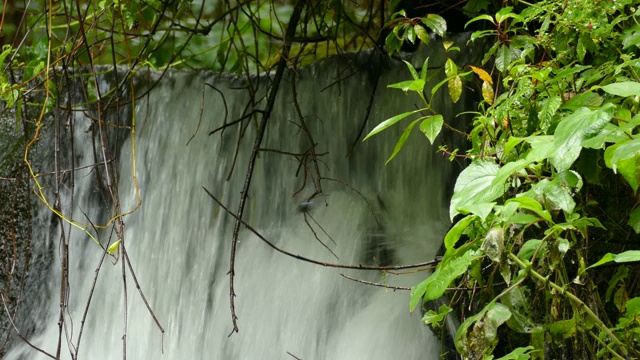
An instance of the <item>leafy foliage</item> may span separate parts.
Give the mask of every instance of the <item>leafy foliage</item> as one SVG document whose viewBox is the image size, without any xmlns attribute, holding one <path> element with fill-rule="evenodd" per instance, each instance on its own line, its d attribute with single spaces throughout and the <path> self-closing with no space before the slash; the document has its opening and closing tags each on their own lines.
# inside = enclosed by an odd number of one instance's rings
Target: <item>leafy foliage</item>
<svg viewBox="0 0 640 360">
<path fill-rule="evenodd" d="M 457 309 L 462 321 L 455 339 L 456 349 L 465 357 L 514 359 L 575 357 L 636 358 L 640 356 L 639 322 L 640 287 L 628 279 L 629 270 L 638 271 L 640 220 L 638 189 L 640 182 L 640 59 L 639 2 L 632 0 L 587 2 L 579 0 L 560 1 L 548 0 L 533 4 L 522 1 L 493 10 L 479 1 L 469 2 L 466 9 L 487 12 L 475 15 L 467 24 L 481 23 L 486 26 L 472 35 L 470 40 L 491 39 L 492 43 L 482 63 L 469 67 L 480 82 L 472 80 L 482 97 L 468 135 L 469 147 L 465 156 L 470 162 L 457 178 L 449 212 L 454 224 L 444 239 L 445 255 L 433 273 L 411 290 L 411 310 L 442 296 L 455 284 L 455 290 L 447 307 Z M 431 90 L 431 95 L 446 82 L 453 102 L 457 101 L 467 79 L 450 59 L 444 66 L 445 80 Z M 427 89 L 414 79 L 410 86 L 399 86 L 402 90 L 416 92 L 424 102 L 423 113 L 431 110 Z M 437 328 L 450 311 L 427 312 L 424 322 Z M 465 303 L 470 312 L 455 307 Z M 437 132 L 432 131 L 428 141 L 433 142 Z"/>
</svg>

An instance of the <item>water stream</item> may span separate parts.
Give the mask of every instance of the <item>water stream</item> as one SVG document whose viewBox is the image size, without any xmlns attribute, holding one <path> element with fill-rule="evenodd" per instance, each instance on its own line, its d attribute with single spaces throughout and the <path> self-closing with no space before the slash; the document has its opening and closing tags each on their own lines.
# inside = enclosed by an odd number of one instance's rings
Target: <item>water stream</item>
<svg viewBox="0 0 640 360">
<path fill-rule="evenodd" d="M 250 122 L 240 142 L 237 161 L 233 162 L 240 127 L 233 127 L 209 137 L 208 132 L 222 125 L 227 110 L 228 122 L 240 116 L 249 99 L 240 81 L 216 78 L 216 74 L 169 72 L 149 94 L 136 103 L 136 167 L 142 207 L 126 218 L 125 236 L 129 256 L 145 295 L 166 332 L 163 336 L 154 323 L 129 276 L 128 280 L 127 359 L 294 359 L 289 353 L 303 359 L 437 359 L 441 344 L 420 321 L 421 313 L 409 314 L 409 293 L 362 285 L 339 276 L 343 273 L 367 281 L 411 287 L 427 275 L 423 272 L 398 275 L 376 271 L 341 270 L 309 264 L 275 252 L 246 229 L 241 230 L 236 269 L 236 309 L 239 320 L 239 333 L 228 336 L 232 328 L 229 306 L 229 255 L 233 220 L 205 194 L 203 186 L 236 211 L 257 124 Z M 300 158 L 273 151 L 260 152 L 245 219 L 268 239 L 290 252 L 321 261 L 346 264 L 386 265 L 422 262 L 434 257 L 447 227 L 447 193 L 457 166 L 438 154 L 416 130 L 396 159 L 384 166 L 404 125 L 357 145 L 351 157 L 346 156 L 366 113 L 372 83 L 370 59 L 362 56 L 330 60 L 300 71 L 296 89 L 300 109 L 317 145 L 322 176 L 322 194 L 307 204 L 306 199 L 313 191 L 313 163 L 300 166 Z M 101 270 L 79 349 L 79 359 L 122 359 L 123 292 L 121 263 L 110 258 Z M 82 231 L 70 231 L 70 295 L 67 333 L 76 345 L 83 313 L 101 251 Z M 262 148 L 300 154 L 309 148 L 309 141 L 301 129 L 289 73 L 283 82 Z M 395 114 L 414 109 L 418 98 L 385 86 L 410 76 L 403 63 L 384 59 L 389 67 L 383 72 L 365 133 L 379 122 Z M 50 308 L 40 320 L 18 319 L 18 327 L 35 327 L 32 344 L 54 353 L 58 337 L 59 265 L 55 259 L 46 285 L 40 287 L 50 295 Z M 75 171 L 75 218 L 106 219 L 105 210 L 98 205 L 95 178 L 88 169 Z M 137 205 L 132 179 L 131 139 L 121 146 L 119 166 L 119 191 L 124 211 Z M 93 163 L 91 138 L 82 131 L 75 130 L 76 160 L 79 166 Z M 59 227 L 33 235 L 47 250 L 58 257 Z M 7 359 L 42 359 L 47 358 L 21 343 L 11 350 Z M 443 93 L 433 104 L 451 121 L 453 114 Z M 91 121 L 78 112 L 74 121 L 77 129 L 88 129 Z M 212 84 L 225 95 L 225 103 L 220 94 L 204 84 Z M 63 342 L 63 359 L 68 359 L 68 345 Z M 338 258 L 313 237 L 314 233 Z M 303 186 L 306 171 L 307 187 L 295 194 Z M 67 202 L 72 194 L 64 193 Z"/>
</svg>

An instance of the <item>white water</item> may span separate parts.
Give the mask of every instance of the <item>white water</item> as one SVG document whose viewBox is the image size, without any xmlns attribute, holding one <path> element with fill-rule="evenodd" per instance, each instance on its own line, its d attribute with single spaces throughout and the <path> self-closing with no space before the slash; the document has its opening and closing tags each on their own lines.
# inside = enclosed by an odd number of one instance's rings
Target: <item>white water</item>
<svg viewBox="0 0 640 360">
<path fill-rule="evenodd" d="M 439 342 L 420 321 L 421 313 L 408 314 L 409 293 L 361 285 L 340 277 L 340 273 L 375 282 L 411 286 L 425 278 L 425 272 L 398 276 L 378 272 L 348 271 L 321 267 L 292 259 L 270 249 L 246 229 L 242 230 L 236 265 L 236 305 L 240 332 L 227 338 L 232 328 L 229 306 L 228 272 L 232 219 L 203 192 L 203 185 L 236 211 L 254 131 L 250 130 L 242 141 L 240 155 L 230 182 L 225 179 L 230 170 L 238 129 L 228 129 L 224 137 L 206 135 L 222 123 L 224 108 L 219 94 L 207 88 L 202 124 L 191 144 L 185 145 L 198 126 L 203 83 L 214 83 L 212 74 L 173 74 L 168 75 L 146 100 L 138 101 L 136 156 L 142 208 L 125 219 L 127 249 L 142 289 L 167 333 L 162 337 L 128 276 L 127 359 L 294 359 L 287 352 L 303 359 L 438 359 Z M 302 172 L 295 178 L 298 162 L 289 156 L 263 152 L 258 160 L 245 219 L 273 242 L 291 252 L 318 260 L 348 264 L 374 264 L 372 247 L 392 248 L 392 264 L 414 263 L 433 259 L 448 225 L 444 189 L 450 178 L 450 163 L 435 154 L 424 138 L 414 133 L 399 156 L 385 168 L 384 164 L 402 128 L 393 130 L 358 145 L 352 158 L 344 158 L 365 114 L 370 90 L 365 73 L 354 76 L 340 86 L 319 91 L 335 80 L 335 63 L 302 72 L 298 89 L 300 106 L 323 156 L 322 174 L 345 182 L 362 193 L 368 201 L 340 183 L 324 181 L 325 195 L 315 199 L 309 213 L 335 239 L 336 245 L 309 219 L 319 237 L 339 256 L 337 260 L 315 240 L 297 207 L 304 197 L 291 195 L 302 185 Z M 110 261 L 102 268 L 80 346 L 79 359 L 122 359 L 123 305 L 121 264 Z M 70 341 L 76 344 L 82 315 L 101 251 L 82 232 L 73 230 L 71 241 Z M 298 121 L 292 102 L 289 82 L 283 82 L 280 96 L 262 147 L 293 152 L 306 150 L 306 140 L 291 122 Z M 367 132 L 382 119 L 414 108 L 415 98 L 384 88 L 386 84 L 407 78 L 406 68 L 401 63 L 382 76 Z M 59 274 L 55 265 L 48 288 L 51 293 L 50 319 L 38 319 L 33 343 L 49 352 L 56 352 Z M 76 171 L 76 217 L 100 218 L 102 210 L 96 206 L 93 180 L 88 171 Z M 135 206 L 131 169 L 130 142 L 124 143 L 120 163 L 120 194 L 124 211 Z M 248 98 L 242 90 L 230 90 L 228 82 L 215 83 L 226 95 L 230 121 L 238 117 Z M 76 131 L 80 163 L 92 163 L 89 138 L 81 131 Z M 24 345 L 16 345 L 7 359 L 45 359 L 42 355 Z M 88 128 L 87 119 L 78 118 L 77 129 Z M 46 240 L 47 234 L 39 234 L 40 239 L 56 245 L 59 237 Z M 71 358 L 63 344 L 63 359 Z"/>
</svg>

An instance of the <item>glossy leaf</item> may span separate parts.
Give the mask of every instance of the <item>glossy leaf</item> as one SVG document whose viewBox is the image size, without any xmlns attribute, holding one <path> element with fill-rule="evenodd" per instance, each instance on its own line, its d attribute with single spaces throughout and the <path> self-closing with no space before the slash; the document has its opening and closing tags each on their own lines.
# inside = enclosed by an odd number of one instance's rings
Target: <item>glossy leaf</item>
<svg viewBox="0 0 640 360">
<path fill-rule="evenodd" d="M 447 77 L 451 77 L 457 75 L 457 66 L 454 61 L 450 58 L 448 58 L 445 63 L 445 73 Z"/>
<path fill-rule="evenodd" d="M 482 85 L 482 93 L 483 99 L 488 103 L 486 104 L 492 105 L 494 101 L 494 93 L 492 85 L 488 82 L 484 81 Z"/>
<path fill-rule="evenodd" d="M 449 80 L 448 83 L 448 88 L 451 99 L 453 103 L 455 103 L 459 100 L 462 93 L 462 81 L 460 76 L 455 76 L 455 77 Z"/>
<path fill-rule="evenodd" d="M 432 30 L 435 33 L 440 36 L 444 36 L 446 32 L 447 28 L 446 20 L 442 16 L 434 14 L 428 14 L 427 16 L 421 19 L 422 23 Z"/>
<path fill-rule="evenodd" d="M 429 142 L 433 145 L 437 136 L 440 132 L 442 128 L 444 121 L 443 116 L 439 114 L 434 115 L 426 117 L 420 124 L 420 129 L 423 134 L 428 138 Z"/>
<path fill-rule="evenodd" d="M 119 240 L 115 242 L 108 247 L 107 252 L 108 254 L 113 255 L 118 249 L 120 244 L 120 240 Z"/>
<path fill-rule="evenodd" d="M 430 40 L 428 32 L 421 26 L 421 25 L 418 24 L 414 25 L 414 29 L 415 33 L 420 40 L 425 44 L 428 45 Z"/>
<path fill-rule="evenodd" d="M 472 66 L 470 66 L 473 72 L 477 74 L 480 79 L 484 81 L 482 82 L 487 82 L 491 85 L 493 85 L 493 80 L 491 77 L 484 69 L 477 67 L 470 65 Z"/>
</svg>

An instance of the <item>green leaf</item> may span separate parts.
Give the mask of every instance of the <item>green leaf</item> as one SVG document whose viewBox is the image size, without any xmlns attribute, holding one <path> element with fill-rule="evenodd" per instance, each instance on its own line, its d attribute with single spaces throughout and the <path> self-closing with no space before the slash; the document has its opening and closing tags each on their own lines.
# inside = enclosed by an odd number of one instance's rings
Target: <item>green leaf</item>
<svg viewBox="0 0 640 360">
<path fill-rule="evenodd" d="M 420 109 L 412 111 L 403 113 L 392 117 L 384 121 L 375 127 L 363 140 L 364 141 L 370 137 L 384 130 L 398 122 L 403 119 L 409 116 L 420 112 L 427 109 Z"/>
<path fill-rule="evenodd" d="M 481 160 L 476 160 L 458 175 L 454 189 L 454 193 L 450 203 L 450 218 L 453 219 L 456 215 L 460 213 L 457 209 L 466 207 L 474 204 L 491 202 L 504 194 L 505 188 L 504 184 L 492 184 L 499 170 L 499 166 L 491 161 Z"/>
<path fill-rule="evenodd" d="M 434 14 L 428 14 L 427 16 L 421 19 L 422 23 L 432 30 L 432 31 L 440 36 L 444 36 L 446 32 L 447 28 L 446 20 L 442 16 Z"/>
<path fill-rule="evenodd" d="M 562 100 L 560 96 L 553 96 L 542 101 L 539 108 L 538 117 L 542 124 L 549 126 L 553 117 L 559 108 L 562 103 Z"/>
<path fill-rule="evenodd" d="M 551 161 L 558 171 L 568 170 L 578 157 L 581 150 L 581 142 L 594 136 L 600 132 L 613 116 L 613 108 L 612 104 L 608 104 L 596 110 L 592 110 L 585 107 L 580 108 L 573 113 L 562 120 L 555 130 L 553 153 L 551 156 Z"/>
<path fill-rule="evenodd" d="M 446 317 L 446 315 L 450 313 L 453 309 L 444 304 L 438 309 L 438 313 L 432 310 L 430 310 L 423 316 L 422 320 L 425 324 L 430 325 L 434 328 L 440 328 L 444 325 L 443 321 Z"/>
<path fill-rule="evenodd" d="M 417 119 L 410 123 L 405 129 L 401 135 L 397 143 L 396 144 L 392 153 L 388 160 L 385 163 L 385 165 L 389 163 L 399 152 L 402 149 L 412 130 L 415 125 L 420 119 Z"/>
<path fill-rule="evenodd" d="M 465 231 L 473 221 L 478 218 L 475 216 L 469 215 L 464 218 L 456 223 L 448 232 L 445 236 L 444 241 L 445 248 L 447 251 L 453 249 L 456 243 Z"/>
<path fill-rule="evenodd" d="M 454 78 L 449 80 L 448 83 L 448 88 L 451 99 L 453 103 L 456 103 L 460 98 L 462 91 L 462 84 L 461 77 L 459 76 L 455 76 Z"/>
<path fill-rule="evenodd" d="M 120 240 L 119 240 L 115 242 L 108 247 L 107 251 L 109 255 L 113 255 L 118 249 L 120 244 Z"/>
<path fill-rule="evenodd" d="M 450 58 L 448 58 L 445 63 L 445 73 L 447 77 L 451 77 L 457 75 L 457 66 L 454 61 Z"/>
<path fill-rule="evenodd" d="M 516 48 L 508 46 L 503 44 L 499 46 L 498 50 L 495 55 L 495 60 L 496 68 L 502 72 L 506 71 L 510 64 L 520 56 L 520 51 Z"/>
<path fill-rule="evenodd" d="M 513 350 L 513 351 L 506 355 L 496 360 L 528 360 L 531 358 L 529 354 L 531 353 L 531 351 L 535 349 L 533 346 L 528 346 L 526 347 L 520 347 Z"/>
<path fill-rule="evenodd" d="M 414 29 L 415 33 L 420 40 L 426 45 L 430 44 L 429 43 L 429 34 L 421 25 L 417 24 L 415 26 L 414 24 Z"/>
<path fill-rule="evenodd" d="M 395 35 L 393 32 L 389 33 L 389 34 L 385 40 L 385 44 L 387 51 L 390 57 L 393 53 L 400 51 L 402 43 L 401 42 Z M 227 49 L 224 47 L 220 47 L 221 51 Z"/>
<path fill-rule="evenodd" d="M 640 207 L 636 207 L 636 208 L 630 215 L 630 217 L 627 223 L 627 224 L 633 228 L 636 233 L 636 234 L 640 234 Z"/>
<path fill-rule="evenodd" d="M 640 83 L 632 81 L 626 81 L 624 82 L 620 82 L 602 86 L 602 90 L 610 94 L 623 97 L 635 96 L 640 95 Z"/>
<path fill-rule="evenodd" d="M 631 250 L 618 254 L 608 253 L 602 257 L 599 261 L 586 268 L 589 269 L 594 268 L 613 261 L 617 263 L 622 263 L 640 261 L 640 250 Z"/>
<path fill-rule="evenodd" d="M 429 57 L 427 57 L 424 62 L 422 67 L 421 72 L 420 78 L 426 82 L 427 75 L 428 71 L 428 67 Z"/>
<path fill-rule="evenodd" d="M 440 298 L 444 293 L 451 282 L 465 273 L 473 260 L 479 258 L 474 251 L 466 251 L 463 255 L 452 259 L 439 268 L 430 276 L 426 279 L 426 283 L 424 297 L 424 301 L 434 300 Z"/>
<path fill-rule="evenodd" d="M 436 138 L 440 132 L 444 123 L 443 116 L 439 114 L 435 115 L 429 116 L 422 121 L 420 125 L 420 129 L 429 140 L 432 145 L 434 144 Z"/>
<path fill-rule="evenodd" d="M 479 203 L 470 205 L 460 210 L 464 213 L 471 213 L 479 216 L 482 221 L 485 221 L 488 216 L 491 212 L 496 204 L 495 202 L 490 202 L 488 203 Z"/>
<path fill-rule="evenodd" d="M 494 24 L 496 24 L 496 23 L 492 17 L 488 15 L 484 14 L 473 18 L 470 20 L 465 24 L 465 28 L 470 24 L 477 21 L 481 20 L 485 20 L 489 21 Z M 495 30 L 489 30 L 490 32 L 495 33 Z"/>
<path fill-rule="evenodd" d="M 542 240 L 535 239 L 531 239 L 524 243 L 520 249 L 517 255 L 519 259 L 530 261 L 533 255 L 538 248 L 542 244 Z M 546 242 L 542 247 L 540 251 L 543 251 L 546 245 Z"/>
<path fill-rule="evenodd" d="M 420 78 L 416 70 L 411 63 L 405 60 L 403 60 L 410 72 L 414 80 L 416 80 L 420 79 Z"/>
<path fill-rule="evenodd" d="M 423 91 L 425 84 L 425 80 L 421 79 L 417 79 L 413 80 L 410 80 L 397 83 L 386 86 L 389 88 L 397 88 L 402 90 L 405 92 L 412 91 L 421 93 Z"/>
<path fill-rule="evenodd" d="M 487 104 L 492 105 L 494 101 L 494 93 L 492 85 L 488 82 L 484 81 L 482 85 L 482 94 L 483 98 Z"/>
</svg>

